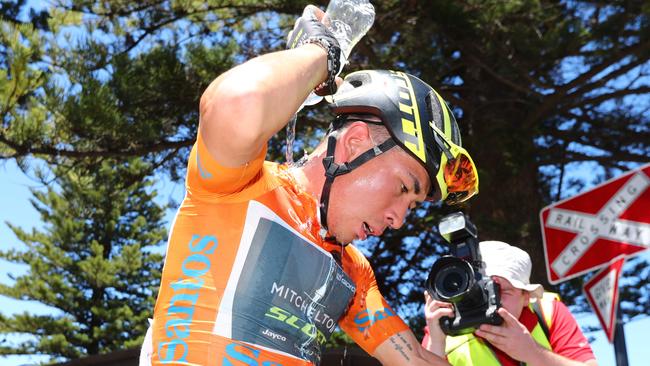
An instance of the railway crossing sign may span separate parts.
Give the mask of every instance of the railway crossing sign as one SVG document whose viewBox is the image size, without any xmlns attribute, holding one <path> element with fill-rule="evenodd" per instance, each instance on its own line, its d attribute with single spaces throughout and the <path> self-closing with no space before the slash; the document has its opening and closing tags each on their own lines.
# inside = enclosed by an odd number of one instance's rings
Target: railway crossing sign
<svg viewBox="0 0 650 366">
<path fill-rule="evenodd" d="M 570 198 L 550 205 L 541 210 L 540 215 L 546 265 L 549 282 L 555 284 L 581 275 L 606 265 L 620 255 L 628 257 L 650 248 L 650 164 L 646 164 Z"/>
</svg>

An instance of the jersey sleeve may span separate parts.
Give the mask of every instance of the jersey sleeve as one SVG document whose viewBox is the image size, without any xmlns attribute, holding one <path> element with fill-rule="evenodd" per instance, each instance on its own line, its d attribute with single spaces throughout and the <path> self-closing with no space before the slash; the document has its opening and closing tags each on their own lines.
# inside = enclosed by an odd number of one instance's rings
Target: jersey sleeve
<svg viewBox="0 0 650 366">
<path fill-rule="evenodd" d="M 267 147 L 265 146 L 254 159 L 239 167 L 226 167 L 217 162 L 209 152 L 202 137 L 200 131 L 197 136 L 197 140 L 192 149 L 188 163 L 186 182 L 186 188 L 190 194 L 205 192 L 212 194 L 225 195 L 233 194 L 241 191 L 255 182 L 259 179 L 266 155 Z"/>
<path fill-rule="evenodd" d="M 565 305 L 560 301 L 554 301 L 553 313 L 550 330 L 550 342 L 553 352 L 560 355 L 576 361 L 583 362 L 594 359 L 595 357 L 587 339 L 586 339 L 575 319 Z"/>
<path fill-rule="evenodd" d="M 351 256 L 351 263 L 344 263 L 344 268 L 356 283 L 356 291 L 352 302 L 346 314 L 339 322 L 339 326 L 368 354 L 372 355 L 378 346 L 393 335 L 409 328 L 389 305 L 379 291 L 373 271 L 367 259 L 352 245 L 348 245 L 345 252 Z M 352 268 L 347 267 L 352 264 Z"/>
</svg>

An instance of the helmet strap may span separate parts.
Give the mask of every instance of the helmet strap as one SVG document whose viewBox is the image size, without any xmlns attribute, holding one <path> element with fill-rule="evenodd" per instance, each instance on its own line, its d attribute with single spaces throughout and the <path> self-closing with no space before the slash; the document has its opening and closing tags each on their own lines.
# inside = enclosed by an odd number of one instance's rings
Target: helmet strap
<svg viewBox="0 0 650 366">
<path fill-rule="evenodd" d="M 326 178 L 322 190 L 320 202 L 320 219 L 322 228 L 327 229 L 327 217 L 330 193 L 333 182 L 336 177 L 348 173 L 357 168 L 366 162 L 396 146 L 396 142 L 391 138 L 380 144 L 366 151 L 350 162 L 339 164 L 334 162 L 334 155 L 336 148 L 337 137 L 331 134 L 328 138 L 327 154 L 323 161 Z M 329 239 L 324 237 L 325 240 Z"/>
</svg>

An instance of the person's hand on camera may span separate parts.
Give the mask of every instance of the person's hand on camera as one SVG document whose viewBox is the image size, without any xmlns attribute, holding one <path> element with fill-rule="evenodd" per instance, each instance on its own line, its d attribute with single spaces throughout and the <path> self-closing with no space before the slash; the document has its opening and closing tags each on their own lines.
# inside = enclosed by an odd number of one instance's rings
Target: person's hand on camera
<svg viewBox="0 0 650 366">
<path fill-rule="evenodd" d="M 533 355 L 535 350 L 541 347 L 532 337 L 527 328 L 516 318 L 503 307 L 498 309 L 498 313 L 504 320 L 503 324 L 497 326 L 493 325 L 483 324 L 475 331 L 475 335 L 487 340 L 491 344 L 504 352 L 515 360 L 527 363 L 529 357 Z"/>
<path fill-rule="evenodd" d="M 454 315 L 453 304 L 436 300 L 425 290 L 425 317 L 429 332 L 429 336 L 428 343 L 425 347 L 427 350 L 444 358 L 445 352 L 445 340 L 446 336 L 442 330 L 440 324 L 440 320 L 444 315 L 453 319 Z"/>
</svg>

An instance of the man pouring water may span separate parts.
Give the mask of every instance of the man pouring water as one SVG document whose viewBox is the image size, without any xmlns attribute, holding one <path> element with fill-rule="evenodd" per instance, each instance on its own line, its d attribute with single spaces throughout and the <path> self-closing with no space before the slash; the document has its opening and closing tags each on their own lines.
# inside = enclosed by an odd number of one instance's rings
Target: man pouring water
<svg viewBox="0 0 650 366">
<path fill-rule="evenodd" d="M 152 324 L 141 355 L 141 364 L 244 365 L 318 365 L 325 342 L 338 325 L 361 347 L 385 365 L 441 365 L 447 362 L 422 348 L 410 329 L 388 304 L 379 291 L 370 263 L 352 243 L 402 226 L 409 210 L 424 201 L 464 202 L 478 191 L 478 173 L 468 153 L 461 146 L 459 129 L 448 105 L 434 89 L 414 76 L 399 71 L 369 70 L 351 73 L 342 81 L 337 79 L 354 44 L 360 38 L 329 30 L 334 21 L 312 6 L 308 6 L 288 37 L 288 50 L 258 56 L 218 76 L 205 91 L 200 102 L 200 122 L 196 141 L 189 158 L 185 197 L 173 225 Z M 286 125 L 312 91 L 319 95 L 333 95 L 329 100 L 335 119 L 327 136 L 300 167 L 265 161 L 267 141 Z M 355 12 L 375 14 L 369 2 L 356 0 Z"/>
</svg>

